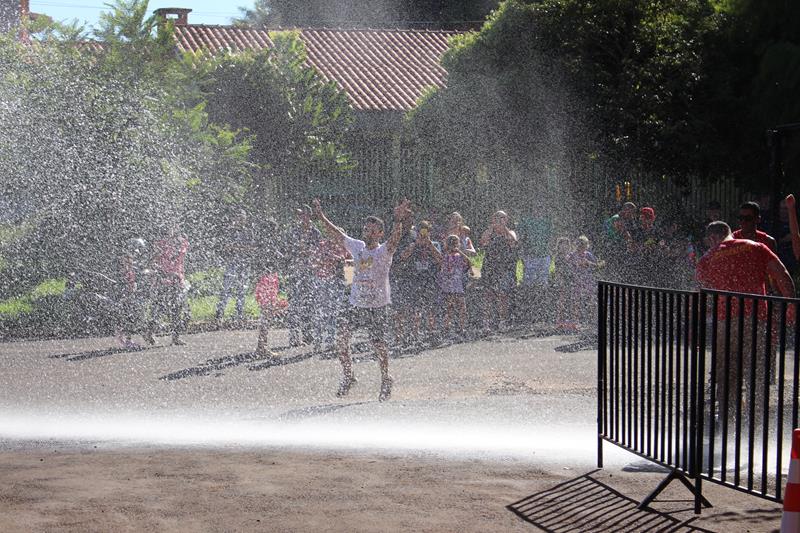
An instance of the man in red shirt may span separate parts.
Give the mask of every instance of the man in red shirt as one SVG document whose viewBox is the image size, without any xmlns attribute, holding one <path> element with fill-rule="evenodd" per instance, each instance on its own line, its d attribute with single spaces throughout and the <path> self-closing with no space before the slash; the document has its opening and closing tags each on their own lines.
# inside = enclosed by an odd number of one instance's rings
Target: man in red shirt
<svg viewBox="0 0 800 533">
<path fill-rule="evenodd" d="M 768 284 L 772 283 L 782 297 L 794 297 L 795 291 L 794 284 L 785 267 L 775 253 L 764 244 L 750 240 L 734 238 L 728 225 L 720 220 L 709 224 L 706 229 L 706 243 L 709 249 L 697 264 L 697 279 L 702 288 L 766 296 Z M 758 315 L 757 330 L 753 331 L 752 325 L 753 301 L 745 298 L 743 328 L 739 331 L 738 315 L 740 311 L 737 297 L 718 296 L 716 374 L 721 413 L 724 398 L 727 393 L 728 415 L 733 414 L 740 399 L 736 397 L 738 349 L 741 345 L 745 350 L 743 361 L 743 377 L 748 378 L 754 359 L 758 373 L 764 371 L 766 359 L 765 341 L 769 333 L 766 329 L 767 308 L 765 302 L 759 302 L 757 311 Z M 763 379 L 758 378 L 756 388 L 757 406 L 762 405 L 758 400 L 764 396 Z M 731 317 L 726 314 L 726 297 L 731 299 Z M 730 320 L 730 336 L 726 338 L 726 320 Z M 752 353 L 753 335 L 756 335 L 756 352 Z M 750 379 L 744 379 L 745 386 L 749 387 Z M 725 375 L 728 379 L 727 391 L 724 383 Z"/>
<path fill-rule="evenodd" d="M 761 243 L 767 246 L 772 252 L 777 253 L 777 244 L 774 238 L 764 232 L 759 230 L 758 227 L 761 221 L 759 204 L 753 201 L 749 201 L 742 204 L 739 209 L 739 216 L 738 216 L 740 228 L 733 233 L 733 239 L 746 239 Z"/>
</svg>

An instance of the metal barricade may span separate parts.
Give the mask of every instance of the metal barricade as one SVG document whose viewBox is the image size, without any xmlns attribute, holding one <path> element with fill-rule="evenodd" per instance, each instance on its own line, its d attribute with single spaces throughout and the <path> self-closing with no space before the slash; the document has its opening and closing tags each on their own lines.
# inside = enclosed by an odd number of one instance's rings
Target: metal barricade
<svg viewBox="0 0 800 533">
<path fill-rule="evenodd" d="M 602 444 L 607 441 L 669 469 L 671 474 L 640 504 L 644 508 L 675 478 L 683 482 L 695 494 L 695 512 L 699 513 L 702 505 L 710 505 L 701 494 L 703 479 L 774 501 L 782 501 L 783 471 L 783 452 L 791 441 L 791 430 L 798 426 L 798 326 L 794 318 L 799 300 L 707 290 L 697 292 L 650 288 L 602 282 L 598 286 L 598 466 L 602 467 Z"/>
</svg>

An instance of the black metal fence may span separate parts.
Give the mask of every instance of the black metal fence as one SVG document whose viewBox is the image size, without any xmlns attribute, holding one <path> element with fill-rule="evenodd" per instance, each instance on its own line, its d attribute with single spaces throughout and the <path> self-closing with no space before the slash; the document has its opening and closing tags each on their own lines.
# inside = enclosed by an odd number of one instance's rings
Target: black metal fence
<svg viewBox="0 0 800 533">
<path fill-rule="evenodd" d="M 705 290 L 697 292 L 649 288 L 602 282 L 598 287 L 598 466 L 602 466 L 603 443 L 608 441 L 671 470 L 669 477 L 641 504 L 646 507 L 669 482 L 677 478 L 695 493 L 695 512 L 699 513 L 702 505 L 710 505 L 702 496 L 703 479 L 772 500 L 781 502 L 784 471 L 783 452 L 790 446 L 792 429 L 798 426 L 798 357 L 800 353 L 796 306 L 800 300 Z"/>
</svg>

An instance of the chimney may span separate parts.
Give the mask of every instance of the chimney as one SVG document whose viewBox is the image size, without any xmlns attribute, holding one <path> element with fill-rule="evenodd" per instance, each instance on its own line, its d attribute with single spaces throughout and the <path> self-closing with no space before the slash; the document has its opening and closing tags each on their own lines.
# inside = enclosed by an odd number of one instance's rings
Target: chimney
<svg viewBox="0 0 800 533">
<path fill-rule="evenodd" d="M 19 20 L 22 22 L 28 21 L 31 17 L 29 0 L 19 0 Z M 19 37 L 20 41 L 25 42 L 29 42 L 30 36 L 25 26 L 20 28 Z"/>
<path fill-rule="evenodd" d="M 164 20 L 173 20 L 175 26 L 184 26 L 188 25 L 188 14 L 193 9 L 168 7 L 169 8 L 161 8 L 154 10 L 154 14 L 158 17 Z"/>
</svg>

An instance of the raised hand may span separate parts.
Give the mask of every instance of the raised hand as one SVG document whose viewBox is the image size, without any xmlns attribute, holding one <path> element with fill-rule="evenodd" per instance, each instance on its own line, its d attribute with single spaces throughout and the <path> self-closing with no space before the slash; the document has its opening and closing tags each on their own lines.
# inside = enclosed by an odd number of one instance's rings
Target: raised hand
<svg viewBox="0 0 800 533">
<path fill-rule="evenodd" d="M 788 209 L 793 210 L 795 209 L 796 205 L 796 200 L 793 194 L 790 194 L 786 196 L 785 201 Z"/>
<path fill-rule="evenodd" d="M 320 218 L 322 214 L 322 210 L 320 201 L 318 198 L 314 198 L 312 202 L 312 211 L 314 219 L 318 219 Z"/>
<path fill-rule="evenodd" d="M 398 221 L 404 221 L 412 215 L 411 204 L 410 200 L 404 199 L 399 205 L 395 207 L 393 211 L 395 220 Z"/>
</svg>

